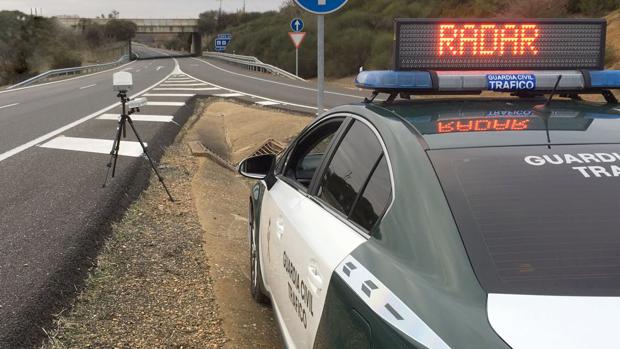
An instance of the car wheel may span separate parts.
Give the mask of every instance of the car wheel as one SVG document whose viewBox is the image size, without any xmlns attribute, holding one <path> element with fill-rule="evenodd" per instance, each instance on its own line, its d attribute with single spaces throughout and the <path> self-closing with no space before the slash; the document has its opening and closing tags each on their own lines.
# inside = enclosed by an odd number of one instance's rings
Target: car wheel
<svg viewBox="0 0 620 349">
<path fill-rule="evenodd" d="M 258 248 L 258 235 L 254 223 L 252 215 L 250 215 L 249 230 L 250 228 L 250 264 L 251 270 L 250 274 L 251 292 L 252 296 L 257 303 L 262 304 L 269 304 L 270 300 L 265 293 L 263 284 L 263 280 L 260 265 L 260 256 Z"/>
</svg>

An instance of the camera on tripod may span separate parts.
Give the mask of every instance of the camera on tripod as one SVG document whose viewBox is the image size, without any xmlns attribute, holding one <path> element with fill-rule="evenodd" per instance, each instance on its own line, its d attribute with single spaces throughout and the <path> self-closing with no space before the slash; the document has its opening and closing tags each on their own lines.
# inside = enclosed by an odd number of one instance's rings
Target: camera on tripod
<svg viewBox="0 0 620 349">
<path fill-rule="evenodd" d="M 103 187 L 106 186 L 109 175 L 111 170 L 112 178 L 115 176 L 119 151 L 121 144 L 121 138 L 126 138 L 127 123 L 130 126 L 152 168 L 169 197 L 170 201 L 174 200 L 157 169 L 153 161 L 148 152 L 147 147 L 142 141 L 130 116 L 136 112 L 140 112 L 140 108 L 146 106 L 148 102 L 146 98 L 131 98 L 127 96 L 127 92 L 133 88 L 133 77 L 131 73 L 127 72 L 118 72 L 113 75 L 113 91 L 118 92 L 117 96 L 121 99 L 122 112 L 119 118 L 115 137 L 110 155 L 110 159 L 107 165 L 108 169 Z"/>
</svg>

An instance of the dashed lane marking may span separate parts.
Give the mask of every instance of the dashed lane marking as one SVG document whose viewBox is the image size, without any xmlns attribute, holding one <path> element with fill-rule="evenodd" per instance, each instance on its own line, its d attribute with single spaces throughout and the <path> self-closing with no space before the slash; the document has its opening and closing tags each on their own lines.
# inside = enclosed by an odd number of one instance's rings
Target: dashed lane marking
<svg viewBox="0 0 620 349">
<path fill-rule="evenodd" d="M 87 89 L 93 87 L 97 85 L 98 84 L 93 84 L 85 86 L 78 88 L 81 90 Z"/>
<path fill-rule="evenodd" d="M 3 106 L 0 106 L 0 109 L 3 109 L 19 105 L 19 103 L 15 103 L 7 105 Z"/>
<path fill-rule="evenodd" d="M 227 93 L 225 94 L 216 94 L 213 96 L 218 97 L 225 98 L 240 97 L 245 96 L 244 94 L 240 93 Z"/>
<path fill-rule="evenodd" d="M 195 94 L 177 93 L 150 93 L 142 95 L 145 97 L 191 97 L 195 96 Z"/>
<path fill-rule="evenodd" d="M 185 105 L 187 103 L 183 102 L 164 102 L 148 101 L 147 104 L 147 106 L 175 106 L 180 107 Z"/>
<path fill-rule="evenodd" d="M 86 138 L 59 136 L 39 146 L 43 148 L 54 149 L 103 154 L 110 154 L 115 141 L 111 140 Z M 121 141 L 119 152 L 119 156 L 135 157 L 139 157 L 143 154 L 143 150 L 138 142 L 128 141 Z"/>
<path fill-rule="evenodd" d="M 162 122 L 166 123 L 168 122 L 172 122 L 175 116 L 167 115 L 153 115 L 135 114 L 130 117 L 133 121 L 156 122 Z M 96 118 L 102 120 L 111 120 L 118 121 L 120 116 L 117 114 L 104 114 Z"/>
</svg>

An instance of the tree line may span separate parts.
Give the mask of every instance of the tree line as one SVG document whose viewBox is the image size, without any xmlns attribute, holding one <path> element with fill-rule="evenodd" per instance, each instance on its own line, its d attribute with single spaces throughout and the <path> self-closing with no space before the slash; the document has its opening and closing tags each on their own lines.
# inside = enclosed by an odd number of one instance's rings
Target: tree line
<svg viewBox="0 0 620 349">
<path fill-rule="evenodd" d="M 137 28 L 133 23 L 112 18 L 105 26 L 85 23 L 83 30 L 79 31 L 64 27 L 54 18 L 50 18 L 28 15 L 18 11 L 0 11 L 0 85 L 10 84 L 51 69 L 55 69 L 80 66 L 84 60 L 83 53 L 97 49 L 119 41 L 127 41 L 134 35 Z"/>
</svg>

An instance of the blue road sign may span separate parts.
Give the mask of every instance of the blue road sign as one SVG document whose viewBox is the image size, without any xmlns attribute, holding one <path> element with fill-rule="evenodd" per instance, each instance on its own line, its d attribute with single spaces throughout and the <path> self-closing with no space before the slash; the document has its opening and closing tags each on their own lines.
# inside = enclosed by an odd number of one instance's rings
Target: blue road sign
<svg viewBox="0 0 620 349">
<path fill-rule="evenodd" d="M 348 0 L 294 0 L 298 5 L 305 10 L 312 13 L 322 15 L 328 14 L 336 11 L 345 5 Z"/>
<path fill-rule="evenodd" d="M 228 39 L 230 41 L 232 38 L 232 34 L 228 33 L 221 33 L 223 34 L 218 34 L 217 38 L 220 39 Z"/>
<path fill-rule="evenodd" d="M 226 48 L 230 43 L 231 39 L 227 37 L 218 37 L 217 39 L 216 37 L 214 44 L 216 52 L 217 51 L 224 51 Z"/>
<path fill-rule="evenodd" d="M 302 31 L 304 27 L 304 23 L 302 19 L 298 18 L 294 18 L 291 22 L 290 25 L 293 32 L 300 32 Z"/>
</svg>

